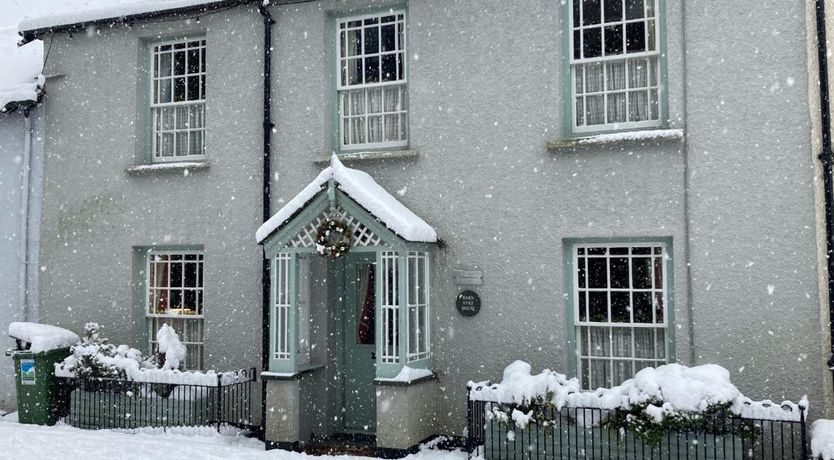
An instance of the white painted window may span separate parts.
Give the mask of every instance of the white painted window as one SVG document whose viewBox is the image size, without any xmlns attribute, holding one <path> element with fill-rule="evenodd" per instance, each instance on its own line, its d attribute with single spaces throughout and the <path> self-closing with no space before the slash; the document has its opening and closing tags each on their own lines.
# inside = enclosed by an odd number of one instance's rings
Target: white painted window
<svg viewBox="0 0 834 460">
<path fill-rule="evenodd" d="M 311 341 L 311 324 L 310 295 L 311 261 L 309 255 L 298 256 L 297 266 L 298 268 L 298 294 L 297 298 L 298 306 L 298 346 L 297 353 L 298 355 L 297 364 L 302 365 L 309 364 L 311 359 L 312 346 Z"/>
<path fill-rule="evenodd" d="M 338 32 L 337 60 L 339 77 L 337 83 L 340 120 L 340 143 L 342 149 L 400 147 L 408 144 L 407 123 L 407 88 L 405 12 L 396 11 L 381 14 L 340 19 L 337 24 Z"/>
<path fill-rule="evenodd" d="M 153 45 L 151 54 L 152 80 L 150 100 L 153 127 L 152 140 L 152 161 L 178 161 L 202 158 L 205 153 L 206 48 L 206 39 L 165 42 Z"/>
<path fill-rule="evenodd" d="M 399 363 L 399 325 L 398 316 L 399 312 L 398 267 L 398 257 L 396 252 L 382 252 L 381 257 L 381 303 L 382 346 L 381 363 Z"/>
<path fill-rule="evenodd" d="M 155 354 L 157 349 L 156 333 L 163 324 L 169 324 L 177 333 L 181 341 L 187 348 L 186 360 L 183 364 L 186 369 L 203 369 L 204 330 L 203 272 L 204 258 L 202 251 L 159 252 L 153 251 L 147 255 L 147 304 L 146 315 L 148 327 L 149 349 Z"/>
<path fill-rule="evenodd" d="M 428 256 L 427 252 L 409 252 L 407 258 L 407 329 L 408 333 L 407 352 L 407 361 L 412 362 L 430 357 L 429 303 L 429 287 Z"/>
<path fill-rule="evenodd" d="M 665 243 L 634 243 L 630 244 L 591 244 L 575 246 L 573 251 L 574 265 L 574 311 L 579 378 L 584 388 L 608 387 L 622 383 L 644 367 L 654 367 L 667 363 L 667 317 L 668 293 L 666 268 L 668 256 Z"/>
<path fill-rule="evenodd" d="M 274 358 L 284 360 L 290 359 L 290 350 L 289 343 L 291 330 L 289 321 L 291 304 L 290 279 L 291 269 L 290 271 L 291 257 L 289 254 L 277 254 L 273 262 L 273 268 L 274 279 L 272 296 L 274 300 L 273 309 L 273 313 L 275 320 L 275 329 Z"/>
<path fill-rule="evenodd" d="M 661 125 L 659 100 L 662 84 L 659 73 L 658 0 L 571 0 L 571 58 L 570 62 L 572 97 L 573 131 L 580 132 L 655 127 Z"/>
</svg>

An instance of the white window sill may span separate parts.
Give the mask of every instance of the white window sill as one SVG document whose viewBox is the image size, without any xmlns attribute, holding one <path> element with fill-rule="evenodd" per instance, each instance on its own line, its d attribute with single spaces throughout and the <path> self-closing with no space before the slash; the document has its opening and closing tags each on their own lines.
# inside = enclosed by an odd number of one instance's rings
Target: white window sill
<svg viewBox="0 0 834 460">
<path fill-rule="evenodd" d="M 625 144 L 656 145 L 665 142 L 673 142 L 681 140 L 684 136 L 683 129 L 654 129 L 646 130 L 621 132 L 606 134 L 602 134 L 584 137 L 551 140 L 546 143 L 546 149 L 552 151 L 556 150 L 571 149 L 578 147 L 608 145 Z"/>
<path fill-rule="evenodd" d="M 207 170 L 211 164 L 207 161 L 186 161 L 182 162 L 178 162 L 156 163 L 139 165 L 128 167 L 125 172 L 132 175 L 142 175 L 152 173 L 172 173 L 184 173 L 187 171 L 198 171 Z"/>
<path fill-rule="evenodd" d="M 337 154 L 338 159 L 344 162 L 367 161 L 386 159 L 409 158 L 413 158 L 418 156 L 418 151 L 413 149 L 406 149 L 404 150 L 384 150 L 362 151 L 353 151 L 341 152 Z M 332 153 L 326 153 L 317 157 L 314 161 L 316 163 L 326 163 L 330 162 Z"/>
</svg>

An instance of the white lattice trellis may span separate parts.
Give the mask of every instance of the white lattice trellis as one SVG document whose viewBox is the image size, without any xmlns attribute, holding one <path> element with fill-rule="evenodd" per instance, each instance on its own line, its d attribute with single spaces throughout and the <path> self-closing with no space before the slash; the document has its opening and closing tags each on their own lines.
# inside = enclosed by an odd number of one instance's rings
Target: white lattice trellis
<svg viewBox="0 0 834 460">
<path fill-rule="evenodd" d="M 314 246 L 319 226 L 329 217 L 333 220 L 338 220 L 343 222 L 352 232 L 351 245 L 355 247 L 358 246 L 378 246 L 381 242 L 381 237 L 377 235 L 360 221 L 349 214 L 339 206 L 335 211 L 327 211 L 323 212 L 300 230 L 298 234 L 287 243 L 287 247 L 296 248 L 308 248 Z"/>
</svg>

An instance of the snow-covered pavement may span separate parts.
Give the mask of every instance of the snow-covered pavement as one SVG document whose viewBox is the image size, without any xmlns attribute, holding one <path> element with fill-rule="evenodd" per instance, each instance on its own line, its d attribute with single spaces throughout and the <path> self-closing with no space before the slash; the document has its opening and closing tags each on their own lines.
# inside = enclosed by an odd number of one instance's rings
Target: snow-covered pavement
<svg viewBox="0 0 834 460">
<path fill-rule="evenodd" d="M 259 460 L 263 459 L 280 460 L 334 459 L 345 460 L 357 460 L 363 457 L 312 457 L 302 454 L 274 450 L 265 452 L 263 442 L 229 433 L 219 434 L 211 428 L 190 428 L 179 430 L 142 430 L 132 433 L 103 430 L 82 430 L 64 425 L 49 427 L 19 424 L 0 417 L 0 459 L 112 460 L 117 459 L 158 460 L 186 459 L 190 460 L 221 459 Z M 466 453 L 426 450 L 405 458 L 408 460 L 466 460 Z"/>
</svg>

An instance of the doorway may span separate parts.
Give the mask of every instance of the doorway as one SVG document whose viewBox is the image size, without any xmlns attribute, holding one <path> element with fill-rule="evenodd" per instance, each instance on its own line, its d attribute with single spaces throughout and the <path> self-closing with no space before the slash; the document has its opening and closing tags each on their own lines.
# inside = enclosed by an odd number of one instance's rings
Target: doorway
<svg viewBox="0 0 834 460">
<path fill-rule="evenodd" d="M 376 398 L 374 388 L 376 353 L 375 336 L 376 290 L 376 267 L 374 254 L 349 255 L 345 262 L 345 279 L 343 285 L 344 312 L 343 331 L 343 400 L 344 428 L 346 432 L 373 434 L 376 430 Z"/>
</svg>

